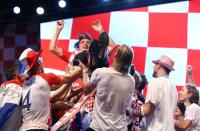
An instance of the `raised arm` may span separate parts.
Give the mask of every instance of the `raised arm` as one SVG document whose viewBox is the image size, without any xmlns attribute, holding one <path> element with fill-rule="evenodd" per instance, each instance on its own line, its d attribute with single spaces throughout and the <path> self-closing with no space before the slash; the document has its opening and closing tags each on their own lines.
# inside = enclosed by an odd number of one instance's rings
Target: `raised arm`
<svg viewBox="0 0 200 131">
<path fill-rule="evenodd" d="M 196 84 L 193 74 L 193 67 L 190 65 L 188 65 L 187 68 L 188 82 L 189 83 L 196 85 Z"/>
<path fill-rule="evenodd" d="M 70 70 L 68 71 L 69 72 L 65 74 L 63 78 L 61 78 L 64 85 L 65 84 L 71 85 L 72 83 L 73 82 L 77 79 L 82 75 L 82 68 L 78 66 L 74 66 L 70 67 Z"/>
<path fill-rule="evenodd" d="M 102 25 L 100 21 L 101 20 L 97 20 L 93 22 L 91 27 L 96 31 L 100 33 L 100 34 L 104 32 L 103 26 Z M 116 43 L 109 37 L 108 51 L 110 52 L 116 45 Z"/>
<path fill-rule="evenodd" d="M 62 49 L 57 47 L 57 41 L 60 33 L 64 26 L 64 20 L 61 20 L 57 21 L 56 25 L 56 29 L 53 35 L 49 46 L 49 50 L 53 53 L 58 56 L 62 56 L 63 54 L 63 53 Z"/>
</svg>

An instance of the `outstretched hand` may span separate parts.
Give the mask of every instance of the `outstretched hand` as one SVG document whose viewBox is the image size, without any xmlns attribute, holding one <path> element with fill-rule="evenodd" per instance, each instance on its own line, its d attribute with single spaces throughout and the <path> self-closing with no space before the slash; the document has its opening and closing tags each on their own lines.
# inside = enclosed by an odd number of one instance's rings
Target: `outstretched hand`
<svg viewBox="0 0 200 131">
<path fill-rule="evenodd" d="M 62 30 L 64 26 L 64 20 L 58 20 L 56 26 L 56 28 Z"/>
<path fill-rule="evenodd" d="M 193 67 L 190 65 L 187 66 L 187 71 L 188 75 L 192 75 Z"/>
<path fill-rule="evenodd" d="M 91 27 L 96 31 L 100 33 L 104 32 L 102 25 L 100 21 L 101 20 L 97 20 L 93 22 L 92 21 L 92 26 Z"/>
</svg>

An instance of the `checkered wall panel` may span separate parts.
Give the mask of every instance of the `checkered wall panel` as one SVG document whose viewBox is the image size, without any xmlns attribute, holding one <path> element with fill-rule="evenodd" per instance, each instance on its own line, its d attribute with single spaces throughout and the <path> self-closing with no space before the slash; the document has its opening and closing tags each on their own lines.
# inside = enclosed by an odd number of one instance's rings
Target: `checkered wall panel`
<svg viewBox="0 0 200 131">
<path fill-rule="evenodd" d="M 12 24 L 7 25 L 3 26 L 4 25 L 0 26 L 0 60 L 1 58 L 0 65 L 0 73 L 1 71 L 0 78 L 0 82 L 6 81 L 5 80 L 5 76 L 4 76 L 6 69 L 14 64 L 17 64 L 17 61 L 21 53 L 25 48 L 29 47 L 33 49 L 38 50 L 40 47 L 40 43 L 39 45 L 40 39 L 40 26 L 38 23 L 34 23 L 30 22 L 31 23 Z"/>
<path fill-rule="evenodd" d="M 196 81 L 198 86 L 200 86 L 200 78 L 198 75 L 200 72 L 200 63 L 198 59 L 200 58 L 200 0 L 190 0 L 192 1 L 187 1 L 165 4 L 146 7 L 134 9 L 130 9 L 94 15 L 75 18 L 67 19 L 65 21 L 65 26 L 60 36 L 58 41 L 59 45 L 71 51 L 73 50 L 74 43 L 77 41 L 76 37 L 79 33 L 86 32 L 90 33 L 94 38 L 98 38 L 98 33 L 92 30 L 90 26 L 92 22 L 97 19 L 100 19 L 104 28 L 109 34 L 112 39 L 118 44 L 126 44 L 134 48 L 135 55 L 134 62 L 136 69 L 145 74 L 149 80 L 152 79 L 153 65 L 151 60 L 159 58 L 161 55 L 165 54 L 171 57 L 175 62 L 175 71 L 170 74 L 170 78 L 178 87 L 183 85 L 187 81 L 186 76 L 186 65 L 191 64 L 194 68 L 194 72 Z M 66 63 L 54 56 L 53 54 L 49 53 L 48 48 L 51 37 L 55 28 L 56 20 L 51 22 L 41 24 L 41 44 L 44 51 L 43 55 L 45 67 L 49 69 L 56 69 L 61 71 L 65 69 Z"/>
</svg>

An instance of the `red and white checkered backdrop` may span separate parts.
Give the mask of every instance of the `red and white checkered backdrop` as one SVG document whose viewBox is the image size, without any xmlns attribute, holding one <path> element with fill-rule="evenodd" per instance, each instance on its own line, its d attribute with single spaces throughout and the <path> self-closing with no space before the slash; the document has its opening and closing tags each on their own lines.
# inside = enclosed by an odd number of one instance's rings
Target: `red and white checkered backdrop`
<svg viewBox="0 0 200 131">
<path fill-rule="evenodd" d="M 137 70 L 144 73 L 147 76 L 148 80 L 152 79 L 153 65 L 151 60 L 159 58 L 163 54 L 170 56 L 175 62 L 175 71 L 170 74 L 170 79 L 176 84 L 178 88 L 184 85 L 186 81 L 186 65 L 191 64 L 194 68 L 194 75 L 198 86 L 200 86 L 200 77 L 198 76 L 200 73 L 200 63 L 198 59 L 200 58 L 200 0 L 194 0 L 190 1 L 186 1 L 166 4 L 126 10 L 110 12 L 101 14 L 94 15 L 75 18 L 65 19 L 65 26 L 62 31 L 59 37 L 58 44 L 59 46 L 67 49 L 73 51 L 74 44 L 77 40 L 77 36 L 79 33 L 86 32 L 90 33 L 94 38 L 98 38 L 98 33 L 94 31 L 91 27 L 91 23 L 99 18 L 104 28 L 109 34 L 112 39 L 118 44 L 126 44 L 133 47 L 135 56 L 134 59 L 134 64 Z M 67 64 L 48 51 L 48 47 L 53 33 L 55 29 L 56 20 L 51 22 L 42 23 L 40 27 L 41 31 L 41 47 L 44 51 L 42 55 L 46 71 L 52 70 L 61 71 L 65 70 Z"/>
<path fill-rule="evenodd" d="M 0 28 L 0 71 L 1 72 L 0 77 L 0 83 L 6 80 L 4 74 L 6 69 L 14 64 L 17 64 L 17 61 L 21 53 L 25 48 L 29 47 L 33 49 L 38 50 L 40 46 L 39 43 L 40 38 L 39 32 L 40 34 L 40 27 L 38 23 L 30 22 L 26 22 L 28 23 L 13 24 L 5 25 L 1 25 Z"/>
</svg>

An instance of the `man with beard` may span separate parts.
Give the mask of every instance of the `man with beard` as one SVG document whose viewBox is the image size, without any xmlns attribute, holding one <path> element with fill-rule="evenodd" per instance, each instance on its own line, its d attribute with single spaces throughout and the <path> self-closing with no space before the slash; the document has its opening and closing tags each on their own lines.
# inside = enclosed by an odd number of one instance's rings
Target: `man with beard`
<svg viewBox="0 0 200 131">
<path fill-rule="evenodd" d="M 155 60 L 151 61 L 155 64 L 154 67 L 153 77 L 156 78 L 149 82 L 147 89 L 147 94 L 145 102 L 141 107 L 137 107 L 137 109 L 133 110 L 132 114 L 135 116 L 139 115 L 140 116 L 144 116 L 146 120 L 146 126 L 144 130 L 147 131 L 174 131 L 173 115 L 175 111 L 178 97 L 177 96 L 177 90 L 175 86 L 171 83 L 168 77 L 169 77 L 170 72 L 174 70 L 173 65 L 174 67 L 174 63 L 172 59 L 171 60 L 168 56 L 162 55 L 158 60 Z M 134 106 L 134 102 L 133 101 L 132 106 Z"/>
<path fill-rule="evenodd" d="M 37 130 L 44 131 L 48 130 L 49 126 L 51 123 L 51 117 L 50 113 L 51 109 L 50 100 L 52 101 L 53 97 L 51 96 L 52 90 L 57 90 L 55 89 L 63 88 L 62 85 L 64 84 L 69 85 L 73 82 L 78 78 L 80 77 L 81 73 L 81 68 L 79 67 L 73 67 L 75 68 L 72 72 L 65 75 L 61 75 L 59 76 L 52 73 L 44 73 L 43 70 L 43 66 L 40 60 L 40 58 L 42 51 L 37 52 L 31 49 L 32 48 L 26 48 L 21 54 L 19 58 L 19 74 L 21 75 L 25 75 L 26 77 L 25 81 L 23 82 L 22 101 L 22 111 L 23 121 L 22 126 L 20 130 Z M 62 90 L 58 90 L 58 92 L 54 92 L 54 97 L 56 96 L 55 94 L 59 93 Z"/>
</svg>

